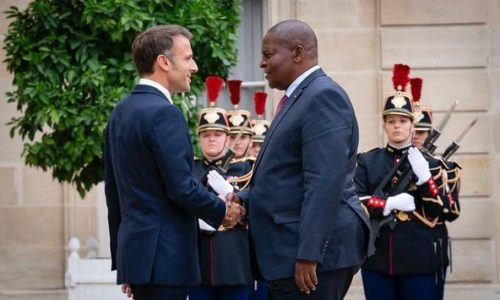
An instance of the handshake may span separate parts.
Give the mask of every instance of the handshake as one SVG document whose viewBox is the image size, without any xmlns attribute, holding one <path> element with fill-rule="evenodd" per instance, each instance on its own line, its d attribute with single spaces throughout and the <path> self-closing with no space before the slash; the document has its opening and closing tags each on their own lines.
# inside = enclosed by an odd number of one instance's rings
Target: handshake
<svg viewBox="0 0 500 300">
<path fill-rule="evenodd" d="M 225 201 L 226 205 L 226 215 L 223 221 L 222 225 L 226 228 L 232 228 L 240 222 L 242 217 L 246 214 L 246 210 L 242 205 L 242 203 L 238 196 L 233 192 L 233 186 L 228 182 L 215 170 L 210 170 L 207 176 L 208 183 L 221 199 Z"/>
</svg>

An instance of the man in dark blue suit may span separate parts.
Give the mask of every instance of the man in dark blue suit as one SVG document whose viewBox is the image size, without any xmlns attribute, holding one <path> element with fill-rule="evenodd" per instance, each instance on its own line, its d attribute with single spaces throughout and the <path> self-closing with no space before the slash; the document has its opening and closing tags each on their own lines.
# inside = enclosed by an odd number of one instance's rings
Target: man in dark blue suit
<svg viewBox="0 0 500 300">
<path fill-rule="evenodd" d="M 249 223 L 258 269 L 270 288 L 276 299 L 343 299 L 355 274 L 367 255 L 369 232 L 368 216 L 361 206 L 352 180 L 355 172 L 358 138 L 358 128 L 355 114 L 346 92 L 318 67 L 317 42 L 315 34 L 307 24 L 296 20 L 288 20 L 273 26 L 263 38 L 261 66 L 264 71 L 270 87 L 285 91 L 285 96 L 280 102 L 255 164 L 250 190 L 247 194 L 242 193 L 238 196 L 248 205 Z M 233 201 L 240 201 L 235 195 Z"/>
<path fill-rule="evenodd" d="M 185 28 L 175 25 L 153 27 L 138 35 L 134 41 L 132 48 L 133 59 L 141 79 L 130 95 L 123 99 L 113 110 L 105 131 L 105 185 L 111 246 L 112 268 L 117 270 L 117 281 L 130 297 L 133 292 L 135 300 L 173 299 L 186 300 L 187 287 L 201 283 L 197 250 L 197 218 L 201 218 L 217 229 L 222 222 L 227 226 L 234 225 L 245 211 L 236 205 L 226 204 L 204 188 L 193 176 L 193 153 L 186 121 L 180 110 L 172 104 L 171 93 L 190 91 L 191 74 L 197 71 L 190 44 L 191 35 Z"/>
</svg>

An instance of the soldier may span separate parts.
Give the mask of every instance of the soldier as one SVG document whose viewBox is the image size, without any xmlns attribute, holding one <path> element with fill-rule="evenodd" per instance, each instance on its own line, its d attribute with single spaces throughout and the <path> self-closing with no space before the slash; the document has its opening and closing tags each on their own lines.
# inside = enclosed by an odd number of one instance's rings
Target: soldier
<svg viewBox="0 0 500 300">
<path fill-rule="evenodd" d="M 190 289 L 189 300 L 222 299 L 247 300 L 249 296 L 250 286 L 253 282 L 250 267 L 247 225 L 241 222 L 232 229 L 227 229 L 222 226 L 216 230 L 200 220 L 199 245 L 199 257 L 202 280 L 202 285 Z M 247 162 L 229 165 L 228 169 L 224 171 L 225 160 L 230 159 L 226 154 L 229 130 L 227 118 L 225 109 L 215 107 L 215 102 L 223 84 L 222 77 L 211 76 L 206 78 L 207 92 L 210 103 L 209 107 L 200 111 L 198 132 L 203 158 L 195 160 L 195 176 L 207 187 L 207 175 L 209 171 L 215 169 L 224 174 L 228 178 L 238 179 L 242 175 L 248 174 L 252 168 Z M 233 187 L 229 186 L 232 192 Z"/>
<path fill-rule="evenodd" d="M 435 275 L 439 267 L 433 228 L 443 212 L 443 203 L 439 195 L 437 185 L 430 171 L 439 172 L 440 166 L 438 161 L 410 146 L 413 126 L 413 108 L 410 94 L 403 92 L 409 81 L 409 65 L 394 65 L 393 83 L 395 91 L 386 96 L 383 113 L 384 129 L 388 142 L 385 148 L 377 148 L 358 156 L 358 164 L 354 180 L 357 192 L 369 213 L 373 229 L 376 249 L 375 254 L 367 259 L 362 267 L 362 276 L 365 295 L 367 300 L 416 299 L 433 299 L 436 290 Z"/>
<path fill-rule="evenodd" d="M 236 154 L 234 158 L 234 162 L 242 161 L 246 161 L 249 148 L 252 146 L 252 137 L 253 133 L 251 125 L 250 112 L 246 110 L 239 109 L 240 97 L 241 80 L 228 80 L 227 83 L 230 95 L 230 99 L 233 105 L 233 109 L 228 111 L 227 113 L 229 124 L 230 135 L 229 140 Z M 236 141 L 236 137 L 241 130 L 243 133 L 238 141 Z"/>
<path fill-rule="evenodd" d="M 266 102 L 267 94 L 264 92 L 256 91 L 254 94 L 254 102 L 255 110 L 257 118 L 252 120 L 251 124 L 253 133 L 252 144 L 249 150 L 249 161 L 254 162 L 260 150 L 261 146 L 264 141 L 265 136 L 270 126 L 270 122 L 264 119 L 265 106 Z"/>
<path fill-rule="evenodd" d="M 459 183 L 459 172 L 461 168 L 456 162 L 441 160 L 442 169 L 442 173 L 437 175 L 441 176 L 443 184 L 439 186 L 440 194 L 444 204 L 443 214 L 439 218 L 438 222 L 434 228 L 436 236 L 436 242 L 439 261 L 439 268 L 436 275 L 437 283 L 436 300 L 444 299 L 444 287 L 447 270 L 450 260 L 448 253 L 449 241 L 448 231 L 445 222 L 456 220 L 460 214 L 460 208 L 458 199 Z M 432 117 L 432 108 L 419 105 L 423 80 L 419 78 L 410 79 L 412 95 L 415 106 L 414 118 L 415 116 L 415 127 L 414 134 L 412 138 L 412 145 L 416 147 L 421 148 L 432 130 L 433 130 Z"/>
</svg>

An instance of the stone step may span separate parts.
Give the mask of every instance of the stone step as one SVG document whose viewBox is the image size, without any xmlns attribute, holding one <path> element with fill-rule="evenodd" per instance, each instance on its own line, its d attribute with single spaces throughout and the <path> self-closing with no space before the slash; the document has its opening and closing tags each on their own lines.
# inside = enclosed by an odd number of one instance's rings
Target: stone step
<svg viewBox="0 0 500 300">
<path fill-rule="evenodd" d="M 68 294 L 67 290 L 63 289 L 64 290 L 18 290 L 0 291 L 0 300 L 68 300 Z"/>
<path fill-rule="evenodd" d="M 496 284 L 484 283 L 476 283 L 472 284 L 468 283 L 447 283 L 445 287 L 445 300 L 468 300 L 472 299 L 491 300 L 500 300 L 500 285 Z M 363 300 L 365 299 L 362 286 L 357 285 L 353 285 L 349 290 L 348 294 L 346 295 L 345 300 Z"/>
<path fill-rule="evenodd" d="M 500 285 L 496 284 L 482 283 L 447 283 L 445 290 L 445 300 L 468 300 L 472 299 L 491 300 L 500 300 Z M 4 291 L 0 292 L 0 300 L 68 300 L 68 294 L 67 290 L 15 290 L 13 291 Z M 365 299 L 362 286 L 354 284 L 350 289 L 344 300 L 363 300 Z M 94 300 L 107 300 L 105 299 L 91 299 Z"/>
</svg>

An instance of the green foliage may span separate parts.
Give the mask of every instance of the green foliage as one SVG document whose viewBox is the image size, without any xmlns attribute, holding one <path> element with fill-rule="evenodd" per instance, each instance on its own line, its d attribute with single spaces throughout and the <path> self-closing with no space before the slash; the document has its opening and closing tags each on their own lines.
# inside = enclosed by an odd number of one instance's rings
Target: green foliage
<svg viewBox="0 0 500 300">
<path fill-rule="evenodd" d="M 11 21 L 5 40 L 6 60 L 8 70 L 14 74 L 14 91 L 7 93 L 8 102 L 16 103 L 21 116 L 13 117 L 9 123 L 11 136 L 20 135 L 24 141 L 23 154 L 26 164 L 52 170 L 53 177 L 61 181 L 74 183 L 82 196 L 95 184 L 103 180 L 102 150 L 103 146 L 103 130 L 112 109 L 119 100 L 130 91 L 138 79 L 131 58 L 131 45 L 135 35 L 153 25 L 174 23 L 186 26 L 193 34 L 193 51 L 200 70 L 192 83 L 192 93 L 199 94 L 203 88 L 203 79 L 212 73 L 226 78 L 230 68 L 236 61 L 236 44 L 240 5 L 237 0 L 33 0 L 24 12 L 12 7 L 5 13 Z M 186 115 L 194 137 L 197 108 L 188 94 L 174 97 L 174 101 Z"/>
</svg>

